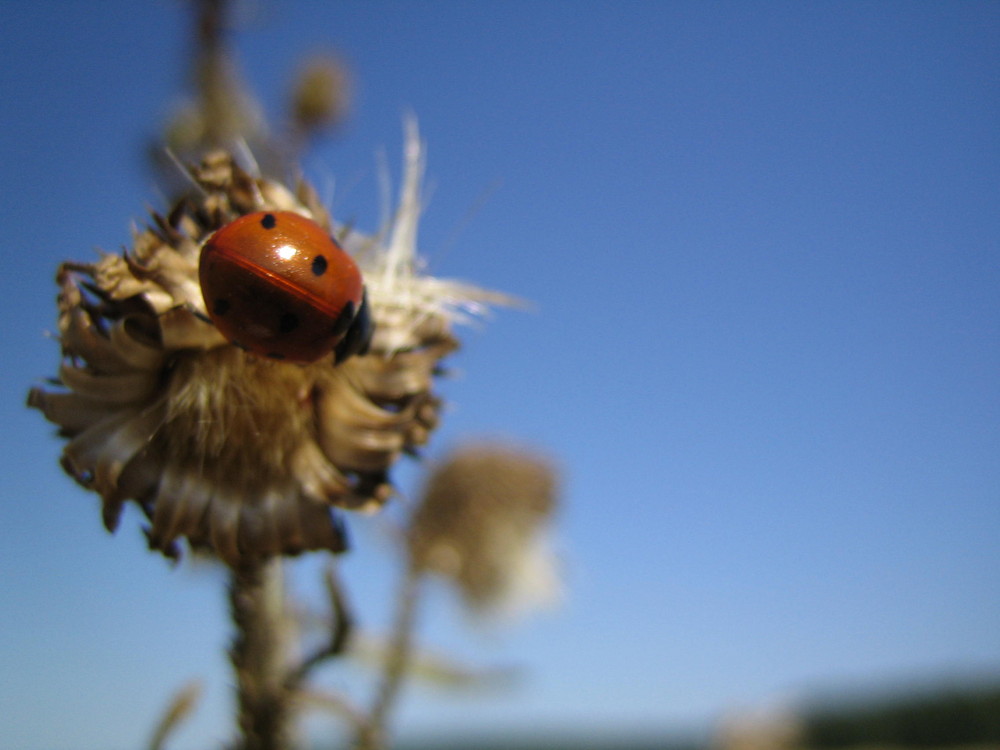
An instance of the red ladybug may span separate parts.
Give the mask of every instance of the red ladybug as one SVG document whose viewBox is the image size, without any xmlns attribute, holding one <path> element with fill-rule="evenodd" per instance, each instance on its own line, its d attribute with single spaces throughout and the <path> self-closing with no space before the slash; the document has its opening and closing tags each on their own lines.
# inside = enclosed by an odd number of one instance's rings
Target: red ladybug
<svg viewBox="0 0 1000 750">
<path fill-rule="evenodd" d="M 241 348 L 267 358 L 297 362 L 313 362 L 333 352 L 337 362 L 366 350 L 373 330 L 361 274 L 353 259 L 316 223 L 294 212 L 271 211 L 247 214 L 222 227 L 209 237 L 201 252 L 199 270 L 201 289 L 209 316 L 223 336 Z"/>
</svg>

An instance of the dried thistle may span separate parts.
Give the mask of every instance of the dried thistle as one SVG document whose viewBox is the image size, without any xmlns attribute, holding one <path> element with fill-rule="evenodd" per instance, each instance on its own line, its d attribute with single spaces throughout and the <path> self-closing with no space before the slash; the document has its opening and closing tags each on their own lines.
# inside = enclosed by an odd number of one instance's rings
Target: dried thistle
<svg viewBox="0 0 1000 750">
<path fill-rule="evenodd" d="M 293 88 L 290 107 L 293 131 L 303 137 L 316 134 L 339 124 L 345 119 L 350 101 L 350 83 L 346 66 L 336 58 L 328 56 L 317 56 L 307 61 L 299 71 Z"/>
<path fill-rule="evenodd" d="M 556 507 L 556 481 L 553 467 L 546 461 L 514 447 L 485 443 L 461 447 L 433 471 L 409 525 L 407 538 L 411 564 L 417 571 L 435 573 L 452 582 L 470 607 L 477 611 L 494 611 L 549 599 L 557 591 L 557 581 L 545 541 L 546 528 Z"/>
<path fill-rule="evenodd" d="M 310 139 L 342 118 L 348 100 L 344 69 L 327 60 L 306 68 L 293 95 L 285 142 L 274 141 L 223 40 L 228 0 L 196 0 L 195 95 L 165 133 L 170 169 L 189 161 L 177 202 L 133 232 L 131 247 L 89 263 L 64 263 L 57 272 L 61 364 L 57 379 L 29 392 L 28 403 L 60 427 L 63 467 L 78 483 L 100 495 L 105 528 L 115 531 L 125 504 L 134 501 L 146 516 L 149 547 L 175 558 L 183 543 L 216 556 L 229 565 L 229 601 L 234 633 L 229 652 L 235 686 L 238 750 L 285 750 L 295 744 L 294 714 L 315 694 L 306 683 L 314 667 L 347 651 L 354 619 L 332 571 L 327 577 L 333 616 L 327 644 L 302 659 L 291 656 L 295 625 L 284 595 L 283 556 L 310 550 L 342 551 L 347 545 L 336 509 L 378 510 L 393 493 L 389 470 L 403 453 L 414 453 L 436 427 L 442 402 L 432 389 L 442 358 L 459 346 L 451 328 L 512 299 L 421 273 L 415 253 L 425 155 L 414 122 L 407 122 L 403 183 L 397 210 L 375 238 L 337 228 L 306 182 L 288 186 L 261 174 L 249 152 L 265 165 L 291 162 Z M 463 455 L 438 474 L 414 518 L 396 622 L 379 692 L 369 715 L 334 695 L 323 702 L 351 720 L 361 747 L 383 747 L 387 717 L 410 659 L 419 581 L 428 571 L 449 575 L 476 604 L 487 606 L 506 590 L 517 561 L 499 554 L 498 543 L 517 556 L 553 506 L 551 473 L 525 457 L 494 454 L 477 469 L 490 487 L 441 478 L 468 462 Z M 230 253 L 224 237 L 244 249 L 242 229 L 302 226 L 301 217 L 310 220 L 306 278 L 336 286 L 337 293 L 314 295 L 315 310 L 279 308 L 281 321 L 339 336 L 338 322 L 372 318 L 375 331 L 366 349 L 366 333 L 310 350 L 315 338 L 253 352 L 236 347 L 263 305 L 239 281 L 243 249 Z M 190 689 L 173 699 L 149 744 L 157 748 L 193 707 L 196 696 Z M 285 288 L 301 294 L 304 286 L 277 273 L 263 289 Z M 238 295 L 211 291 L 221 279 L 212 271 L 198 277 L 220 255 L 222 289 L 241 289 Z M 329 241 L 334 235 L 359 268 Z M 247 278 L 260 283 L 259 265 Z M 497 471 L 514 484 L 497 484 Z M 245 302 L 250 315 L 236 315 Z M 481 514 L 468 506 L 483 502 Z"/>
<path fill-rule="evenodd" d="M 354 744 L 356 750 L 382 750 L 388 745 L 387 722 L 407 675 L 414 665 L 414 637 L 423 580 L 430 573 L 438 574 L 453 584 L 475 612 L 509 611 L 551 597 L 557 587 L 551 557 L 543 543 L 544 530 L 556 507 L 556 477 L 549 462 L 510 446 L 480 442 L 459 448 L 433 469 L 408 526 L 405 541 L 408 554 L 407 565 L 400 582 L 391 637 L 384 654 L 382 677 L 366 720 L 357 727 Z"/>
<path fill-rule="evenodd" d="M 212 233 L 238 216 L 257 211 L 293 211 L 313 220 L 332 233 L 336 230 L 309 186 L 300 182 L 294 190 L 241 168 L 231 154 L 217 150 L 189 171 L 195 189 L 163 215 L 153 213 L 149 227 L 135 231 L 131 250 L 87 264 L 67 263 L 59 268 L 59 329 L 63 360 L 56 389 L 33 388 L 27 402 L 57 424 L 66 439 L 62 465 L 73 478 L 102 497 L 104 526 L 115 530 L 125 501 L 135 501 L 151 522 L 146 531 L 151 548 L 176 557 L 180 538 L 233 564 L 312 549 L 344 550 L 344 534 L 332 508 L 377 509 L 393 494 L 388 471 L 399 456 L 423 444 L 437 424 L 441 401 L 431 388 L 441 358 L 458 347 L 451 323 L 502 298 L 467 286 L 420 276 L 415 269 L 415 240 L 424 150 L 412 122 L 407 130 L 407 161 L 400 203 L 385 241 L 351 235 L 341 239 L 362 266 L 376 329 L 369 353 L 338 364 L 331 358 L 304 365 L 265 360 L 230 345 L 208 320 L 197 277 L 200 248 Z"/>
</svg>

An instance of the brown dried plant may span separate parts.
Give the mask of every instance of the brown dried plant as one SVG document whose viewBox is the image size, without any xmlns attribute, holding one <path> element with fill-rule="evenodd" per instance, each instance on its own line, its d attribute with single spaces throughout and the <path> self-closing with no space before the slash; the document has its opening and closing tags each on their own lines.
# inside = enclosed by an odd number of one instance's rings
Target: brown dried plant
<svg viewBox="0 0 1000 750">
<path fill-rule="evenodd" d="M 293 98 L 291 144 L 271 141 L 223 46 L 224 0 L 201 0 L 196 20 L 196 104 L 174 120 L 166 135 L 185 186 L 170 205 L 134 231 L 128 249 L 87 262 L 67 261 L 57 269 L 60 370 L 47 386 L 31 388 L 27 403 L 56 425 L 63 440 L 62 466 L 81 486 L 100 495 L 103 525 L 115 532 L 126 503 L 135 503 L 145 516 L 149 548 L 177 560 L 185 546 L 228 567 L 229 600 L 234 632 L 230 653 L 236 683 L 239 750 L 283 750 L 295 744 L 294 712 L 310 702 L 339 707 L 355 729 L 358 747 L 385 747 L 387 717 L 415 655 L 413 640 L 419 583 L 428 573 L 445 577 L 475 609 L 490 609 L 516 589 L 516 580 L 552 581 L 539 563 L 540 533 L 554 509 L 554 479 L 548 463 L 496 445 L 461 451 L 434 472 L 404 534 L 407 562 L 397 602 L 399 614 L 382 662 L 382 686 L 367 713 L 339 696 L 319 696 L 306 683 L 315 667 L 351 652 L 354 617 L 333 567 L 326 577 L 331 606 L 327 643 L 298 661 L 289 656 L 294 619 L 283 589 L 282 558 L 310 551 L 343 553 L 348 547 L 341 511 L 377 512 L 395 493 L 390 471 L 402 455 L 416 453 L 439 423 L 442 401 L 434 389 L 444 358 L 460 346 L 454 327 L 511 298 L 419 272 L 416 242 L 426 153 L 412 118 L 406 122 L 404 167 L 399 199 L 388 225 L 368 236 L 336 224 L 305 180 L 287 184 L 259 166 L 247 152 L 287 156 L 345 111 L 344 76 L 325 62 L 308 68 Z M 199 283 L 199 256 L 207 240 L 233 220 L 258 211 L 290 211 L 312 220 L 340 242 L 361 268 L 375 329 L 368 351 L 339 362 L 333 355 L 305 365 L 262 358 L 231 344 L 211 323 Z M 196 701 L 190 689 L 172 703 L 151 741 L 158 748 Z"/>
</svg>

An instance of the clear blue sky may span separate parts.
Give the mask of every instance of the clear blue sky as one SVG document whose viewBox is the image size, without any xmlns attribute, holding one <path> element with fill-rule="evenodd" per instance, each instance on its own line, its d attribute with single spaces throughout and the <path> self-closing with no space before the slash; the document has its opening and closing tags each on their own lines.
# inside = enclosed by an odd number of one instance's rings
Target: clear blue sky
<svg viewBox="0 0 1000 750">
<path fill-rule="evenodd" d="M 431 199 L 420 238 L 433 270 L 534 299 L 537 312 L 503 311 L 453 359 L 464 377 L 443 387 L 456 406 L 433 443 L 432 455 L 466 435 L 488 433 L 520 437 L 558 456 L 566 476 L 565 507 L 557 526 L 570 594 L 564 609 L 509 629 L 468 635 L 453 601 L 439 593 L 423 622 L 424 641 L 483 663 L 522 664 L 530 668 L 519 691 L 461 698 L 412 690 L 398 724 L 403 735 L 473 727 L 705 728 L 728 710 L 827 690 L 1000 670 L 1000 3 L 454 3 L 262 2 L 238 38 L 244 73 L 274 113 L 301 54 L 333 47 L 351 62 L 357 91 L 353 118 L 341 137 L 314 154 L 307 167 L 320 180 L 336 177 L 334 211 L 371 228 L 379 215 L 374 153 L 382 147 L 398 167 L 402 115 L 412 109 L 429 144 Z M 229 637 L 218 573 L 169 567 L 146 552 L 133 512 L 114 538 L 102 532 L 95 498 L 60 474 L 52 427 L 22 405 L 28 387 L 56 371 L 54 267 L 127 243 L 129 223 L 162 202 L 142 161 L 142 148 L 184 85 L 187 21 L 183 2 L 8 3 L 0 46 L 4 363 L 0 380 L 4 444 L 0 464 L 0 745 L 15 750 L 123 750 L 141 745 L 168 693 L 192 676 L 206 679 L 205 704 L 176 746 L 185 750 L 228 737 L 228 673 L 220 650 Z M 364 621 L 381 625 L 391 567 L 379 534 L 360 533 L 345 570 Z"/>
</svg>

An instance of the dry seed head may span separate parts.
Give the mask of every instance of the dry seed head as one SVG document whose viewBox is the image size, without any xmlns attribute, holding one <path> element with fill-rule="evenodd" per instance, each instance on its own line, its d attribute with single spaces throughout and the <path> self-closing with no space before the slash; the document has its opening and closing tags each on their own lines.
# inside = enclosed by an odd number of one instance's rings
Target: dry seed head
<svg viewBox="0 0 1000 750">
<path fill-rule="evenodd" d="M 306 184 L 292 189 L 241 170 L 231 155 L 220 151 L 207 156 L 190 174 L 196 190 L 134 234 L 131 250 L 121 255 L 105 255 L 93 264 L 64 264 L 57 273 L 60 341 L 63 353 L 57 389 L 32 388 L 28 404 L 41 410 L 67 440 L 62 465 L 78 482 L 102 496 L 104 525 L 114 531 L 125 501 L 135 501 L 150 521 L 147 534 L 151 547 L 174 557 L 180 539 L 215 553 L 228 563 L 313 549 L 343 550 L 346 541 L 332 507 L 378 509 L 392 493 L 388 472 L 398 457 L 422 444 L 437 424 L 440 401 L 431 388 L 441 358 L 457 348 L 449 304 L 431 299 L 441 282 L 399 274 L 394 289 L 407 289 L 418 304 L 385 296 L 396 293 L 377 280 L 388 249 L 376 240 L 349 237 L 344 244 L 368 248 L 362 264 L 378 333 L 368 354 L 335 365 L 332 357 L 305 366 L 260 359 L 229 344 L 207 320 L 198 280 L 200 246 L 211 233 L 239 215 L 262 210 L 296 211 L 332 231 L 331 221 Z M 393 232 L 404 223 L 413 242 L 390 249 L 397 255 L 415 254 L 415 214 L 400 208 Z M 406 176 L 401 203 L 419 208 L 419 181 Z M 468 306 L 498 297 L 456 285 L 450 294 L 469 293 Z M 411 126 L 408 153 L 422 164 L 422 147 Z"/>
<path fill-rule="evenodd" d="M 544 544 L 546 531 L 556 506 L 556 478 L 552 465 L 538 457 L 507 446 L 485 443 L 459 449 L 434 470 L 409 525 L 408 536 L 411 563 L 419 569 L 439 574 L 452 582 L 472 609 L 491 611 L 519 605 L 516 599 L 526 594 L 535 599 L 547 600 L 557 586 L 550 555 Z"/>
<path fill-rule="evenodd" d="M 346 68 L 340 61 L 330 57 L 317 57 L 308 61 L 299 73 L 293 89 L 291 107 L 293 122 L 297 130 L 307 134 L 312 134 L 340 123 L 346 115 L 350 100 L 350 87 Z"/>
</svg>

